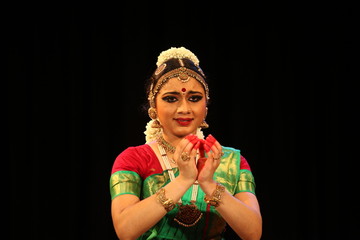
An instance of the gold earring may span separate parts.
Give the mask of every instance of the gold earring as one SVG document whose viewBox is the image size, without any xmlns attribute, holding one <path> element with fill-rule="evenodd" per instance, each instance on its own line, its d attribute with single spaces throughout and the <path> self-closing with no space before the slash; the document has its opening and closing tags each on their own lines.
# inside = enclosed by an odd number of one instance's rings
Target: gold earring
<svg viewBox="0 0 360 240">
<path fill-rule="evenodd" d="M 205 118 L 201 124 L 200 123 L 200 128 L 204 129 L 209 128 L 209 126 L 206 122 L 205 120 Z M 205 117 L 206 119 L 206 117 L 208 113 L 208 108 L 206 107 Z"/>
<path fill-rule="evenodd" d="M 161 128 L 161 125 L 158 119 L 157 118 L 157 113 L 155 108 L 152 107 L 148 109 L 148 114 L 149 116 L 153 121 L 151 125 L 152 128 Z"/>
<path fill-rule="evenodd" d="M 200 125 L 200 128 L 204 129 L 209 128 L 209 126 L 204 119 L 203 121 Z"/>
<path fill-rule="evenodd" d="M 160 122 L 156 119 L 152 121 L 154 122 L 151 124 L 152 129 L 153 128 L 161 128 L 161 126 Z"/>
<path fill-rule="evenodd" d="M 155 108 L 152 107 L 148 109 L 148 114 L 151 119 L 155 120 L 157 117 L 157 113 Z"/>
</svg>

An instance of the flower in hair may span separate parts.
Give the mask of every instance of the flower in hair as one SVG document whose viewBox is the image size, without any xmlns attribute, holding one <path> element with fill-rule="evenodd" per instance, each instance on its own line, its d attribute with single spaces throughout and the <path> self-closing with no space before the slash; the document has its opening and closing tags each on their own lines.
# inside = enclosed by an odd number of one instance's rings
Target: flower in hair
<svg viewBox="0 0 360 240">
<path fill-rule="evenodd" d="M 177 47 L 171 47 L 171 48 L 160 53 L 159 57 L 158 55 L 158 60 L 156 64 L 159 68 L 160 65 L 168 60 L 173 58 L 180 59 L 186 58 L 189 59 L 197 66 L 199 65 L 199 61 L 195 54 L 193 53 L 189 50 L 183 47 L 175 48 Z"/>
<path fill-rule="evenodd" d="M 148 143 L 152 141 L 156 140 L 157 136 L 161 133 L 161 128 L 153 128 L 152 125 L 154 121 L 155 120 L 151 120 L 147 123 L 146 128 L 146 130 L 144 131 L 146 143 Z"/>
</svg>

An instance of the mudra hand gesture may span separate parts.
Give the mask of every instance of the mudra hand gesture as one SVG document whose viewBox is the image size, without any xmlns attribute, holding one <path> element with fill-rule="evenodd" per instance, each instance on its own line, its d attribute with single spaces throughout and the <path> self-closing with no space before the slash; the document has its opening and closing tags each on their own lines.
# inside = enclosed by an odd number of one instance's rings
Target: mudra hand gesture
<svg viewBox="0 0 360 240">
<path fill-rule="evenodd" d="M 208 137 L 204 140 L 199 138 L 195 135 L 191 134 L 182 139 L 178 145 L 174 154 L 174 158 L 176 161 L 180 172 L 180 176 L 186 179 L 188 179 L 194 182 L 197 180 L 200 184 L 204 182 L 209 182 L 213 181 L 213 176 L 220 163 L 220 161 L 222 154 L 222 148 L 220 144 L 212 135 L 208 135 Z M 199 158 L 196 163 L 197 155 L 199 153 Z"/>
</svg>

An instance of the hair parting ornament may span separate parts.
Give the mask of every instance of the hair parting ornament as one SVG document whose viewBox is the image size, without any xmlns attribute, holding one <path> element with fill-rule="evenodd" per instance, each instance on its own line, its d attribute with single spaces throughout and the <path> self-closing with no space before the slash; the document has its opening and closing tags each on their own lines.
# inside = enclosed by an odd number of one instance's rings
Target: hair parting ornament
<svg viewBox="0 0 360 240">
<path fill-rule="evenodd" d="M 169 49 L 160 53 L 157 63 L 156 62 L 157 68 L 152 77 L 152 85 L 151 83 L 148 99 L 151 107 L 155 107 L 155 98 L 157 94 L 165 83 L 169 81 L 170 79 L 175 78 L 184 83 L 188 81 L 191 77 L 199 81 L 204 88 L 205 89 L 206 99 L 209 100 L 209 89 L 207 84 L 205 81 L 205 75 L 201 69 L 199 65 L 199 61 L 195 54 L 189 50 L 183 47 L 177 48 L 173 47 Z"/>
</svg>

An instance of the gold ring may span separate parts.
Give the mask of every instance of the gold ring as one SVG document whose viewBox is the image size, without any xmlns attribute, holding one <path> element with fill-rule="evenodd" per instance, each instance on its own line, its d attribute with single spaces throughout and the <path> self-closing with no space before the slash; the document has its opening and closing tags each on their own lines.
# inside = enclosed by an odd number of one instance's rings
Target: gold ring
<svg viewBox="0 0 360 240">
<path fill-rule="evenodd" d="M 224 152 L 221 152 L 221 158 L 224 154 Z"/>
<path fill-rule="evenodd" d="M 218 158 L 212 158 L 215 160 L 220 160 L 220 157 L 216 157 Z"/>
<path fill-rule="evenodd" d="M 189 153 L 187 152 L 183 152 L 181 155 L 181 160 L 185 161 L 189 161 L 190 159 Z"/>
</svg>

